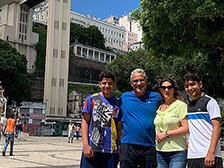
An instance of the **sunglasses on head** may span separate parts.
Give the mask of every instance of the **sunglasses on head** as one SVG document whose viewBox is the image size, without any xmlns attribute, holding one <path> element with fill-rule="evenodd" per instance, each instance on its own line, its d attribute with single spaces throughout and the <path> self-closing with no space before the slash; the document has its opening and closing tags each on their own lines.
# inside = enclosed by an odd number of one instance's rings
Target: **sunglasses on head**
<svg viewBox="0 0 224 168">
<path fill-rule="evenodd" d="M 170 90 L 174 88 L 171 84 L 170 86 L 161 86 L 160 89 L 165 90 L 167 89 Z"/>
</svg>

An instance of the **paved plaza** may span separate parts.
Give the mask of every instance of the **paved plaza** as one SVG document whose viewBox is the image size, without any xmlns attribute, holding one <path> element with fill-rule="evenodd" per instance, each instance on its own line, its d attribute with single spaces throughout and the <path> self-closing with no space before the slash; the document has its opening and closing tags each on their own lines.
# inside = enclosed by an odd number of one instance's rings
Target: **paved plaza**
<svg viewBox="0 0 224 168">
<path fill-rule="evenodd" d="M 42 168 L 40 167 L 49 168 L 80 168 L 80 162 L 82 147 L 82 142 L 81 138 L 78 140 L 74 139 L 73 143 L 67 143 L 67 137 L 45 137 L 27 136 L 23 135 L 20 141 L 16 139 L 14 146 L 14 156 L 9 156 L 9 151 L 10 147 L 9 145 L 7 149 L 6 156 L 2 156 L 0 152 L 0 168 Z M 0 144 L 1 152 L 4 144 L 4 138 L 2 138 Z M 223 155 L 224 157 L 224 150 Z"/>
<path fill-rule="evenodd" d="M 37 168 L 41 167 L 48 168 L 56 167 L 54 168 L 78 168 L 80 164 L 81 153 L 82 149 L 82 142 L 81 138 L 78 140 L 75 139 L 73 143 L 67 143 L 67 137 L 42 137 L 26 136 L 22 136 L 21 141 L 15 140 L 13 156 L 9 156 L 9 152 L 10 146 L 8 146 L 5 158 L 1 153 L 0 155 L 0 168 L 33 168 L 33 167 Z M 3 137 L 0 144 L 1 152 L 4 144 L 4 139 Z"/>
</svg>

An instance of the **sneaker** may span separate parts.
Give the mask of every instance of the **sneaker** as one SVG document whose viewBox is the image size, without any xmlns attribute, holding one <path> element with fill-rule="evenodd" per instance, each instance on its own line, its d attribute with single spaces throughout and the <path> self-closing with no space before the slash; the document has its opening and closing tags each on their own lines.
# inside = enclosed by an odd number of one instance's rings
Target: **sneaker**
<svg viewBox="0 0 224 168">
<path fill-rule="evenodd" d="M 11 152 L 10 155 L 10 156 L 14 156 Z"/>
<path fill-rule="evenodd" d="M 2 156 L 5 156 L 5 152 L 2 152 Z"/>
</svg>

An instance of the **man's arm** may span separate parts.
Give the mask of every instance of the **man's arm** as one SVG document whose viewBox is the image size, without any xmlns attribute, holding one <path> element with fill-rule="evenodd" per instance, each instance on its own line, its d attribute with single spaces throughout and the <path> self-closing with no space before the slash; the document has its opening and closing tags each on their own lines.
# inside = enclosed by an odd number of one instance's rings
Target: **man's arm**
<svg viewBox="0 0 224 168">
<path fill-rule="evenodd" d="M 81 128 L 82 136 L 83 145 L 84 155 L 88 158 L 93 157 L 94 155 L 92 148 L 89 146 L 88 135 L 88 130 L 89 126 L 90 116 L 88 113 L 84 112 L 82 118 L 82 122 L 81 126 L 82 130 Z"/>
<path fill-rule="evenodd" d="M 221 131 L 221 118 L 216 118 L 211 120 L 213 127 L 213 129 L 212 133 L 210 145 L 206 156 L 205 159 L 205 166 L 207 167 L 211 167 L 215 165 L 215 151 L 217 143 L 220 137 Z"/>
<path fill-rule="evenodd" d="M 117 146 L 118 144 L 118 153 L 120 153 L 120 147 L 122 132 L 122 121 L 118 121 L 117 126 L 117 132 L 118 142 Z"/>
</svg>

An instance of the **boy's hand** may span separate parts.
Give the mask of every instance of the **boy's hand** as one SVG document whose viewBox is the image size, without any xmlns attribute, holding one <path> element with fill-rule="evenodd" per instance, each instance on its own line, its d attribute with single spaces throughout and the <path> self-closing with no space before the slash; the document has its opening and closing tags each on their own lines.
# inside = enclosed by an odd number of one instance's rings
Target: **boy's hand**
<svg viewBox="0 0 224 168">
<path fill-rule="evenodd" d="M 87 158 L 94 157 L 94 154 L 92 149 L 89 145 L 85 145 L 84 147 L 83 145 L 84 154 Z"/>
</svg>

